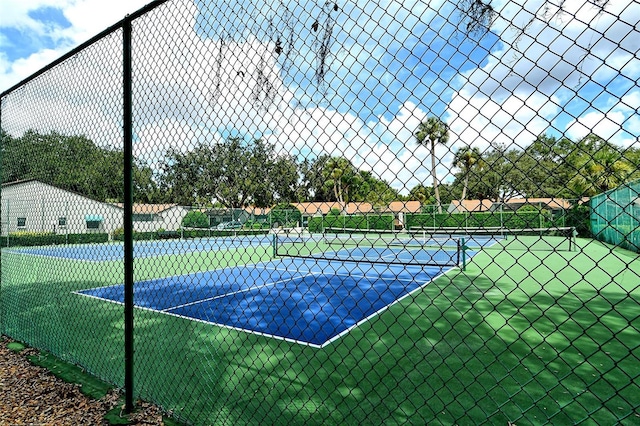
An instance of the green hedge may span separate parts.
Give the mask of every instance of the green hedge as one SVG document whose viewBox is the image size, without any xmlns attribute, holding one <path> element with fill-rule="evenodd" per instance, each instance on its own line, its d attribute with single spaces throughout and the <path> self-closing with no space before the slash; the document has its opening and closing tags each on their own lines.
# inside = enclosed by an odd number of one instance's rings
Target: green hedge
<svg viewBox="0 0 640 426">
<path fill-rule="evenodd" d="M 294 227 L 299 225 L 302 221 L 302 213 L 298 209 L 291 205 L 287 204 L 277 204 L 271 211 L 271 223 L 286 227 Z"/>
<path fill-rule="evenodd" d="M 6 247 L 16 247 L 39 246 L 53 245 L 76 244 L 103 243 L 108 241 L 108 233 L 102 233 L 64 234 L 28 232 L 19 232 L 17 233 L 10 233 L 8 237 L 3 237 L 2 245 Z"/>
<path fill-rule="evenodd" d="M 155 240 L 188 238 L 186 239 L 202 238 L 234 236 L 253 235 L 264 235 L 268 233 L 269 229 L 236 229 L 220 230 L 214 228 L 210 229 L 185 229 L 174 231 L 161 230 L 150 232 L 138 232 L 134 231 L 133 236 L 133 241 L 142 241 Z M 115 232 L 112 236 L 114 241 L 124 241 L 124 234 L 119 232 Z"/>
<path fill-rule="evenodd" d="M 219 230 L 214 228 L 205 230 L 201 229 L 193 229 L 178 231 L 176 232 L 181 232 L 183 238 L 204 238 L 215 237 L 238 236 L 244 236 L 265 235 L 269 233 L 269 229 L 231 229 Z"/>
<path fill-rule="evenodd" d="M 453 227 L 457 228 L 472 227 L 482 228 L 493 227 L 503 227 L 512 229 L 531 228 L 543 228 L 555 226 L 553 219 L 544 212 L 489 212 L 467 213 L 419 214 L 407 214 L 405 226 L 409 228 L 414 227 Z"/>
<path fill-rule="evenodd" d="M 308 222 L 308 226 L 309 232 L 315 233 L 322 232 L 327 228 L 342 228 L 364 230 L 390 230 L 394 229 L 394 215 L 329 215 L 322 217 L 311 217 Z"/>
<path fill-rule="evenodd" d="M 148 232 L 141 232 L 133 231 L 133 240 L 140 241 L 145 241 L 154 240 L 158 239 L 158 231 Z M 114 241 L 124 241 L 124 228 L 118 228 L 112 232 L 112 237 Z"/>
<path fill-rule="evenodd" d="M 590 207 L 587 205 L 578 205 L 567 210 L 563 218 L 565 226 L 575 227 L 578 235 L 583 236 L 591 236 Z"/>
</svg>

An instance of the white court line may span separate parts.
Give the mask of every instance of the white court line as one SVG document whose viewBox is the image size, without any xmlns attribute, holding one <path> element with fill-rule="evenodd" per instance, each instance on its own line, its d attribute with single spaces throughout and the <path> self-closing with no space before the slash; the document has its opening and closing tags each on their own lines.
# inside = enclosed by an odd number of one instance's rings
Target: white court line
<svg viewBox="0 0 640 426">
<path fill-rule="evenodd" d="M 319 348 L 323 348 L 347 334 L 352 330 L 384 312 L 394 305 L 400 302 L 414 293 L 420 290 L 425 286 L 442 276 L 446 275 L 450 271 L 456 267 L 451 267 L 446 270 L 444 270 L 439 274 L 430 278 L 429 280 L 424 282 L 413 290 L 409 292 L 405 295 L 395 300 L 391 303 L 386 305 L 377 311 L 366 317 L 362 319 L 326 341 L 319 346 Z"/>
<path fill-rule="evenodd" d="M 312 275 L 319 275 L 339 277 L 362 278 L 373 280 L 387 280 L 378 274 L 372 275 L 347 273 L 335 273 L 337 272 L 328 273 L 325 271 L 314 271 L 310 269 L 308 271 L 304 271 L 306 275 L 302 275 L 299 277 L 304 277 Z M 419 281 L 412 279 L 401 279 L 396 277 L 395 280 L 401 282 L 414 283 L 418 283 Z M 291 272 L 291 270 L 286 268 L 270 268 L 266 267 L 262 269 L 266 269 L 280 271 L 284 271 Z M 431 266 L 438 269 L 443 267 L 437 266 Z M 291 281 L 295 278 L 290 278 Z M 298 269 L 296 272 L 300 271 Z"/>
<path fill-rule="evenodd" d="M 323 271 L 314 271 L 310 270 L 303 274 L 290 277 L 271 282 L 267 282 L 257 286 L 252 286 L 244 289 L 222 294 L 207 298 L 194 301 L 180 305 L 159 310 L 159 312 L 167 312 L 189 306 L 192 306 L 197 304 L 251 291 L 257 289 L 273 286 L 282 283 L 293 282 L 311 276 L 322 276 L 358 278 L 362 278 L 370 280 L 384 280 L 386 279 L 378 275 L 372 276 L 352 274 L 340 274 L 334 273 L 328 274 Z M 265 267 L 261 269 L 268 270 L 292 272 L 291 270 L 286 268 L 275 268 Z M 396 278 L 393 279 L 396 281 L 408 283 L 419 283 L 415 280 Z M 300 272 L 298 269 L 296 272 Z"/>
<path fill-rule="evenodd" d="M 198 304 L 201 303 L 214 300 L 225 297 L 250 291 L 257 289 L 263 288 L 276 285 L 283 282 L 294 281 L 290 278 L 286 278 L 288 279 L 284 279 L 272 282 L 268 282 L 261 285 L 248 287 L 248 288 L 207 298 L 168 308 L 158 311 L 164 312 Z M 294 279 L 302 278 L 315 274 L 310 273 L 303 276 L 297 277 Z"/>
<path fill-rule="evenodd" d="M 396 281 L 416 284 L 416 288 L 370 315 L 358 321 L 351 326 L 320 344 L 312 343 L 307 341 L 226 324 L 196 318 L 169 312 L 176 309 L 248 291 L 281 283 L 292 282 L 309 276 L 320 275 L 340 277 L 358 278 L 372 280 L 388 280 L 379 274 L 374 275 L 346 273 L 334 273 L 328 274 L 324 271 L 314 271 L 310 269 L 302 274 L 288 278 L 256 286 L 230 293 L 196 301 L 162 310 L 137 305 L 134 307 L 147 311 L 156 312 L 201 323 L 208 324 L 261 336 L 289 342 L 319 349 L 325 347 L 344 336 L 357 327 L 377 316 L 422 288 L 455 268 L 455 266 L 447 267 L 433 266 L 442 269 L 440 273 L 423 281 L 411 279 L 388 278 Z M 269 261 L 254 264 L 223 268 L 222 270 L 262 265 L 262 269 L 279 271 L 292 272 L 292 268 L 266 266 L 275 262 Z M 73 292 L 86 297 L 123 305 L 123 302 L 79 292 Z M 300 272 L 300 265 L 291 264 L 291 267 L 295 266 L 294 272 Z M 163 278 L 144 280 L 148 282 L 164 279 Z M 192 274 L 220 271 L 216 270 L 213 271 L 202 271 Z M 177 275 L 173 277 L 185 276 Z"/>
</svg>

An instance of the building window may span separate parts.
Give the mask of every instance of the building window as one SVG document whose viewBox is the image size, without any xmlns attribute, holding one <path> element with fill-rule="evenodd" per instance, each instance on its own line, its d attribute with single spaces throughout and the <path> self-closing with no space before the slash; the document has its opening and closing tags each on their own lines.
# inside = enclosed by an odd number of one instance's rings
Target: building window
<svg viewBox="0 0 640 426">
<path fill-rule="evenodd" d="M 137 222 L 152 222 L 156 219 L 154 214 L 133 214 L 132 217 L 132 221 Z"/>
<path fill-rule="evenodd" d="M 87 229 L 90 230 L 95 230 L 100 229 L 101 221 L 93 221 L 87 220 L 86 223 Z"/>
<path fill-rule="evenodd" d="M 17 227 L 20 228 L 25 228 L 26 226 L 26 218 L 24 217 L 18 217 L 17 220 Z"/>
<path fill-rule="evenodd" d="M 103 216 L 101 215 L 94 214 L 90 214 L 85 216 L 85 218 L 87 230 L 98 230 L 102 228 L 102 224 L 104 220 Z"/>
<path fill-rule="evenodd" d="M 66 228 L 66 217 L 59 217 L 58 220 L 58 226 L 61 228 Z"/>
</svg>

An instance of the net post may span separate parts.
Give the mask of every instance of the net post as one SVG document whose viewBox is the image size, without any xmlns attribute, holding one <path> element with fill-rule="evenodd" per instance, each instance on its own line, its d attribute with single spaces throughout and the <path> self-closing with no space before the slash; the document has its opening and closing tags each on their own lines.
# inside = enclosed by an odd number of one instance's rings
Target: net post
<svg viewBox="0 0 640 426">
<path fill-rule="evenodd" d="M 272 239 L 272 246 L 273 254 L 273 258 L 276 258 L 277 256 L 277 233 L 274 232 Z"/>
<path fill-rule="evenodd" d="M 466 249 L 465 238 L 461 238 L 457 243 L 458 247 L 458 253 L 461 253 L 462 259 L 462 271 L 466 271 Z"/>
</svg>

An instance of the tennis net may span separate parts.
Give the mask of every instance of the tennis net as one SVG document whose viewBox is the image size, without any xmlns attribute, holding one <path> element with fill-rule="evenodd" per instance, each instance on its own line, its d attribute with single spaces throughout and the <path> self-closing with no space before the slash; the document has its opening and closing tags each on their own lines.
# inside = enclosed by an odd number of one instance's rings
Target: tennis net
<svg viewBox="0 0 640 426">
<path fill-rule="evenodd" d="M 358 233 L 346 233 L 342 232 L 332 233 L 325 230 L 323 234 L 305 238 L 292 238 L 288 236 L 274 235 L 274 254 L 278 257 L 291 257 L 330 261 L 404 265 L 405 266 L 463 266 L 466 259 L 464 241 L 458 238 L 444 237 L 422 239 L 406 233 L 384 232 Z"/>
<path fill-rule="evenodd" d="M 522 228 L 488 227 L 476 227 L 472 228 L 466 227 L 411 227 L 407 233 L 417 238 L 439 238 L 444 237 L 464 239 L 469 247 L 517 250 L 544 251 L 574 251 L 577 233 L 575 227 Z"/>
</svg>

